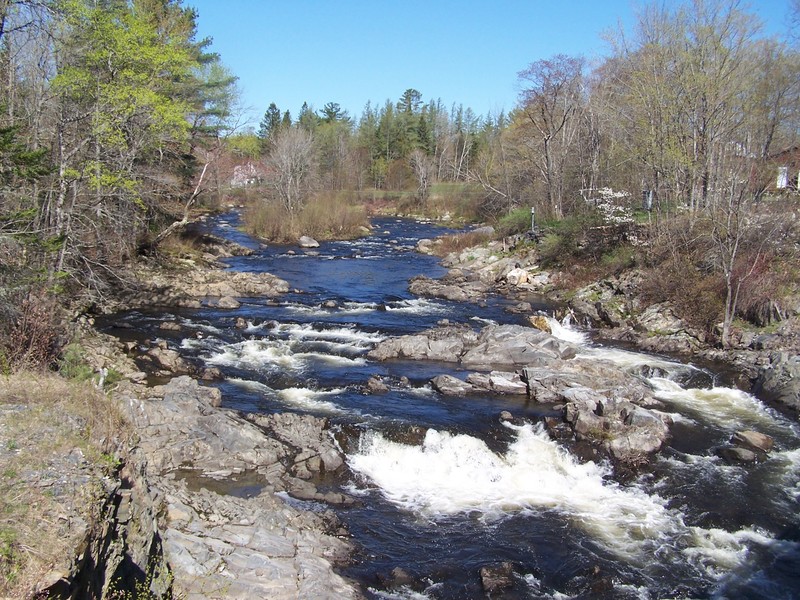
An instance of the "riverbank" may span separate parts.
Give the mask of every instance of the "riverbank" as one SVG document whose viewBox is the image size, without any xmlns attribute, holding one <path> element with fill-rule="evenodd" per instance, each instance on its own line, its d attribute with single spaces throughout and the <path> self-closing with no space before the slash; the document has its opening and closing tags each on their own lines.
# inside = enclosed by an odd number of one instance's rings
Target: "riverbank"
<svg viewBox="0 0 800 600">
<path fill-rule="evenodd" d="M 106 408 L 93 404 L 79 410 L 59 400 L 59 422 L 78 426 L 88 418 L 112 421 L 103 429 L 92 425 L 92 436 L 103 439 L 92 447 L 55 432 L 48 419 L 31 419 L 41 401 L 28 401 L 5 385 L 0 422 L 4 445 L 15 456 L 28 453 L 39 467 L 21 472 L 11 463 L 3 470 L 4 486 L 15 485 L 17 499 L 40 489 L 56 491 L 26 508 L 25 519 L 43 520 L 60 528 L 57 534 L 41 530 L 35 535 L 4 536 L 4 572 L 8 584 L 11 565 L 19 582 L 12 587 L 21 597 L 172 598 L 359 598 L 356 587 L 337 574 L 335 568 L 348 562 L 351 551 L 347 533 L 327 506 L 353 502 L 341 494 L 319 491 L 313 481 L 342 469 L 345 460 L 333 442 L 325 419 L 291 414 L 266 416 L 241 414 L 220 407 L 221 393 L 184 375 L 154 387 L 139 383 L 146 378 L 113 338 L 85 329 L 79 339 L 86 363 L 97 373 L 115 373 L 120 380 L 103 392 L 86 383 L 89 395 L 97 396 Z M 68 445 L 58 456 L 44 440 L 54 435 Z M 53 375 L 45 377 L 63 387 L 71 384 Z M 24 432 L 13 424 L 25 422 Z"/>
<path fill-rule="evenodd" d="M 564 273 L 540 269 L 536 246 L 529 243 L 523 235 L 505 240 L 489 242 L 442 255 L 442 264 L 450 269 L 445 276 L 435 281 L 422 278 L 412 283 L 412 291 L 418 295 L 464 301 L 480 302 L 490 293 L 497 293 L 519 301 L 518 311 L 533 316 L 529 302 L 530 298 L 545 296 L 563 307 L 561 317 L 590 332 L 595 340 L 622 344 L 643 351 L 725 366 L 731 378 L 730 383 L 797 417 L 800 407 L 800 304 L 775 326 L 763 328 L 741 327 L 734 328 L 731 347 L 724 349 L 715 344 L 702 332 L 677 315 L 677 310 L 668 303 L 647 304 L 642 301 L 639 287 L 642 275 L 633 269 L 579 288 L 571 288 Z M 422 240 L 419 251 L 437 253 L 435 240 Z"/>
<path fill-rule="evenodd" d="M 92 329 L 93 318 L 82 316 L 72 330 L 74 354 L 81 375 L 95 375 L 82 385 L 109 406 L 76 410 L 57 397 L 65 432 L 56 435 L 70 445 L 59 459 L 42 441 L 55 434 L 50 421 L 30 419 L 40 402 L 24 399 L 7 379 L 0 414 L 2 437 L 14 460 L 3 471 L 4 487 L 18 499 L 42 489 L 58 489 L 24 515 L 26 519 L 54 521 L 59 533 L 36 535 L 4 528 L 1 565 L 8 590 L 21 597 L 172 598 L 359 598 L 357 588 L 336 573 L 335 568 L 348 562 L 351 551 L 347 532 L 327 506 L 353 502 L 342 494 L 319 491 L 314 482 L 341 469 L 344 462 L 324 419 L 298 415 L 247 415 L 220 407 L 221 393 L 181 374 L 178 353 L 153 345 L 164 383 L 153 387 L 122 343 Z M 247 254 L 247 249 L 205 236 L 202 256 L 180 257 L 164 263 L 145 263 L 120 278 L 118 295 L 101 308 L 106 312 L 137 307 L 197 307 L 209 303 L 221 308 L 235 308 L 242 297 L 275 297 L 289 290 L 285 282 L 267 274 L 238 273 L 221 269 L 220 258 Z M 80 424 L 103 415 L 117 418 L 107 429 L 91 428 L 101 442 L 81 441 Z M 19 454 L 31 455 L 37 467 L 18 474 Z M 73 385 L 55 374 L 42 379 L 63 387 Z M 61 543 L 48 548 L 44 538 L 56 537 Z"/>
</svg>

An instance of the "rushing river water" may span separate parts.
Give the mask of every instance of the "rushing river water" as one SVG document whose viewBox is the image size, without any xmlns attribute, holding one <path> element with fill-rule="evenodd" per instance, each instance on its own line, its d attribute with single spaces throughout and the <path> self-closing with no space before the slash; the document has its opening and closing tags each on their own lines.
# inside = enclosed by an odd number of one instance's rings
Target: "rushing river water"
<svg viewBox="0 0 800 600">
<path fill-rule="evenodd" d="M 481 567 L 509 561 L 514 567 L 515 586 L 494 598 L 800 598 L 800 426 L 740 390 L 714 386 L 715 374 L 667 359 L 592 344 L 587 336 L 553 322 L 555 333 L 580 343 L 583 354 L 618 364 L 620 368 L 655 367 L 649 383 L 675 420 L 670 444 L 636 481 L 616 482 L 606 465 L 577 461 L 534 423 L 549 410 L 518 397 L 480 395 L 458 398 L 439 396 L 427 382 L 442 372 L 464 377 L 453 364 L 409 361 L 371 362 L 365 355 L 380 339 L 430 328 L 443 318 L 480 327 L 489 322 L 522 323 L 520 316 L 505 312 L 506 301 L 496 297 L 481 305 L 415 298 L 408 293 L 408 279 L 418 273 L 437 278 L 445 272 L 436 259 L 414 252 L 416 240 L 441 234 L 441 228 L 408 220 L 376 219 L 374 235 L 351 242 L 329 242 L 312 252 L 276 246 L 262 247 L 236 230 L 234 214 L 213 221 L 213 232 L 256 249 L 252 256 L 229 259 L 230 269 L 269 272 L 288 281 L 294 291 L 275 300 L 246 298 L 238 310 L 201 309 L 164 312 L 131 312 L 116 316 L 106 330 L 122 337 L 161 337 L 195 363 L 217 366 L 223 373 L 224 407 L 253 412 L 299 411 L 327 417 L 347 434 L 348 476 L 328 483 L 359 499 L 354 506 L 336 509 L 359 550 L 344 574 L 359 581 L 370 598 L 484 598 L 479 576 Z M 714 450 L 741 429 L 753 429 L 774 437 L 776 446 L 761 464 L 732 467 L 715 456 Z M 388 394 L 364 394 L 364 385 L 373 374 L 389 384 Z M 390 586 L 386 580 L 397 566 L 412 577 L 408 586 Z M 520 426 L 500 424 L 498 415 L 503 409 L 532 423 Z M 157 329 L 164 320 L 182 322 L 181 333 Z M 551 309 L 539 298 L 530 299 L 536 309 Z M 236 328 L 239 316 L 247 321 L 247 329 Z"/>
</svg>

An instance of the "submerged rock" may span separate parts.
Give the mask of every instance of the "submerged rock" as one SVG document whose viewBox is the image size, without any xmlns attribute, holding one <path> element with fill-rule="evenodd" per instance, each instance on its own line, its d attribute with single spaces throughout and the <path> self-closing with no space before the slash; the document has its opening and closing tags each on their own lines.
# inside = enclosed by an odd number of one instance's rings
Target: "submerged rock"
<svg viewBox="0 0 800 600">
<path fill-rule="evenodd" d="M 502 562 L 502 563 L 481 567 L 480 572 L 481 583 L 483 588 L 487 595 L 492 595 L 514 586 L 513 569 L 513 564 L 509 562 Z"/>
</svg>

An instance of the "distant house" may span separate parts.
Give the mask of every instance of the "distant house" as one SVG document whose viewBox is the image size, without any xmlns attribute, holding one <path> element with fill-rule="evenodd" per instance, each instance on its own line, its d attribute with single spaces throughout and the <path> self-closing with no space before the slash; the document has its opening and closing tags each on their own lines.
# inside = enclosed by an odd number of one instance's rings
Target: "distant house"
<svg viewBox="0 0 800 600">
<path fill-rule="evenodd" d="M 800 191 L 800 146 L 794 146 L 772 156 L 772 162 L 776 166 L 774 188 L 780 192 L 796 192 Z"/>
<path fill-rule="evenodd" d="M 263 178 L 263 174 L 259 168 L 251 162 L 246 164 L 234 166 L 233 175 L 231 182 L 231 187 L 247 187 L 259 184 Z"/>
</svg>

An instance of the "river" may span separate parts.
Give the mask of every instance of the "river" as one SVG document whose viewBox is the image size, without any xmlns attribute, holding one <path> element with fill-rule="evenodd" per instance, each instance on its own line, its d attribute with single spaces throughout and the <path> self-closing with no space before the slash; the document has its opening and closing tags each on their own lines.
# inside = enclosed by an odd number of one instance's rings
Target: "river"
<svg viewBox="0 0 800 600">
<path fill-rule="evenodd" d="M 243 298 L 239 310 L 128 311 L 105 322 L 105 330 L 123 339 L 161 338 L 191 361 L 221 369 L 224 407 L 251 412 L 299 411 L 330 418 L 340 435 L 350 468 L 344 477 L 320 483 L 358 498 L 356 505 L 336 509 L 359 550 L 343 574 L 359 582 L 368 598 L 484 598 L 479 573 L 482 567 L 507 562 L 513 565 L 514 586 L 493 598 L 798 598 L 800 589 L 800 426 L 746 393 L 716 384 L 715 373 L 672 360 L 594 344 L 588 335 L 553 321 L 554 333 L 580 343 L 583 354 L 628 368 L 647 364 L 657 376 L 647 381 L 675 421 L 669 446 L 634 480 L 616 481 L 607 465 L 578 461 L 541 429 L 536 420 L 552 411 L 522 398 L 487 394 L 458 398 L 439 396 L 427 382 L 442 372 L 464 377 L 454 364 L 402 361 L 372 362 L 365 355 L 382 338 L 424 330 L 445 319 L 478 328 L 490 322 L 522 324 L 522 316 L 507 312 L 508 301 L 496 296 L 480 305 L 417 298 L 408 293 L 408 279 L 419 274 L 437 278 L 445 273 L 437 259 L 414 252 L 417 239 L 442 234 L 441 227 L 411 220 L 378 218 L 372 235 L 356 241 L 326 242 L 312 252 L 284 246 L 262 246 L 238 231 L 235 212 L 211 221 L 209 230 L 256 250 L 251 256 L 228 259 L 230 269 L 271 273 L 288 281 L 293 291 L 276 299 Z M 713 451 L 741 429 L 754 429 L 774 437 L 775 447 L 764 462 L 745 466 L 727 465 Z M 363 386 L 374 375 L 390 385 L 386 394 L 366 394 Z M 502 424 L 497 417 L 503 409 L 530 421 L 525 426 Z M 158 329 L 164 320 L 182 322 L 180 333 Z M 543 298 L 531 297 L 535 309 L 553 311 Z M 390 574 L 397 567 L 409 575 L 407 584 Z M 236 327 L 237 318 L 245 319 L 247 328 Z"/>
</svg>

